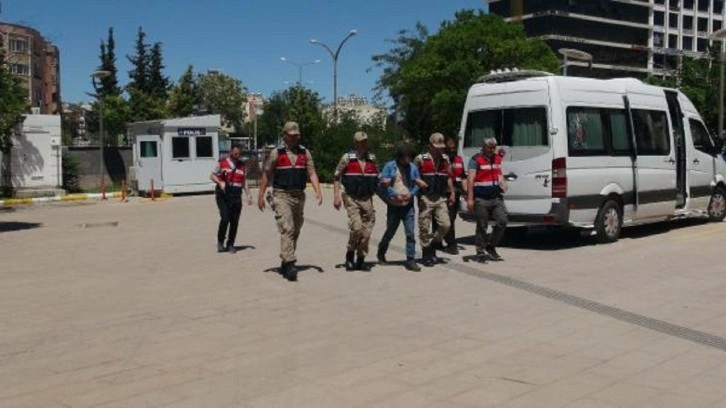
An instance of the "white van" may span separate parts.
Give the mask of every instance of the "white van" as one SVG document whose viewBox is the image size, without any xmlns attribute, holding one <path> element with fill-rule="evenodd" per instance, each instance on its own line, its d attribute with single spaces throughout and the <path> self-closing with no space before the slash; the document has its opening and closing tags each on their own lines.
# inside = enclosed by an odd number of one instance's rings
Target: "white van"
<svg viewBox="0 0 726 408">
<path fill-rule="evenodd" d="M 613 242 L 619 238 L 622 227 L 688 216 L 708 217 L 721 222 L 726 214 L 726 162 L 718 157 L 722 147 L 714 143 L 693 104 L 677 90 L 651 86 L 630 78 L 605 80 L 559 76 L 535 71 L 496 72 L 482 78 L 469 90 L 462 120 L 459 150 L 465 161 L 479 152 L 486 137 L 495 137 L 504 151 L 502 169 L 509 186 L 505 201 L 510 214 L 510 226 L 550 225 L 575 227 L 590 230 L 602 242 Z M 472 219 L 472 215 L 464 212 L 461 218 Z"/>
</svg>

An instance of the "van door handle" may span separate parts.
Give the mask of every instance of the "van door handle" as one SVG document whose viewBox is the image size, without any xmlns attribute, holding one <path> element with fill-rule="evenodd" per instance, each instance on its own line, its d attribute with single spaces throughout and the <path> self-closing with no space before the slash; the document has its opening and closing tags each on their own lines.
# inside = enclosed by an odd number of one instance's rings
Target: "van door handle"
<svg viewBox="0 0 726 408">
<path fill-rule="evenodd" d="M 666 163 L 673 164 L 675 164 L 675 159 L 671 157 L 668 157 L 670 158 L 664 159 L 665 164 Z"/>
<path fill-rule="evenodd" d="M 699 161 L 696 157 L 693 161 L 693 163 L 697 165 L 700 164 L 700 159 Z"/>
<path fill-rule="evenodd" d="M 510 173 L 504 176 L 507 181 L 513 181 L 517 179 L 519 177 L 514 173 Z"/>
</svg>

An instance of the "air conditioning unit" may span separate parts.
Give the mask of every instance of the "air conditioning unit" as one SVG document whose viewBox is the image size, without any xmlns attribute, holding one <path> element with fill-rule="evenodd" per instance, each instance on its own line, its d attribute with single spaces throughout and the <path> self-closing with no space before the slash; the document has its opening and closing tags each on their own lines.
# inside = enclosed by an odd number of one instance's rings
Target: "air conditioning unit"
<svg viewBox="0 0 726 408">
<path fill-rule="evenodd" d="M 42 112 L 40 112 L 40 107 L 31 107 L 31 114 L 38 115 Z"/>
</svg>

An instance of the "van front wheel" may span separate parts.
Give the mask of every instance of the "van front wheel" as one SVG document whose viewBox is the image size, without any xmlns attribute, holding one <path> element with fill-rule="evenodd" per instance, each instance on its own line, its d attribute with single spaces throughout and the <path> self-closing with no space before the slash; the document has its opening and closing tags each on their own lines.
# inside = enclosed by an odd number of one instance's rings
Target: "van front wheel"
<svg viewBox="0 0 726 408">
<path fill-rule="evenodd" d="M 719 222 L 723 221 L 726 216 L 726 193 L 722 187 L 717 187 L 714 191 L 710 200 L 708 208 L 708 215 L 710 221 Z"/>
<path fill-rule="evenodd" d="M 597 240 L 600 243 L 611 243 L 616 241 L 619 239 L 622 229 L 622 212 L 618 203 L 612 200 L 608 200 L 603 205 L 598 213 L 595 221 L 595 225 Z"/>
</svg>

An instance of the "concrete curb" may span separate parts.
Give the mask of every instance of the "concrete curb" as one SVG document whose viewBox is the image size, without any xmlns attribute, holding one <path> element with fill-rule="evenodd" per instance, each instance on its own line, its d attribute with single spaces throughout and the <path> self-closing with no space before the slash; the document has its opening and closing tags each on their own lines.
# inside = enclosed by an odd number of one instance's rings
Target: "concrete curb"
<svg viewBox="0 0 726 408">
<path fill-rule="evenodd" d="M 21 198 L 0 200 L 0 206 L 9 206 L 28 205 L 51 202 L 69 202 L 93 200 L 99 200 L 103 197 L 101 193 L 89 193 L 87 194 L 71 194 L 63 196 L 28 198 Z M 112 192 L 105 194 L 107 199 L 122 197 L 120 192 Z"/>
</svg>

